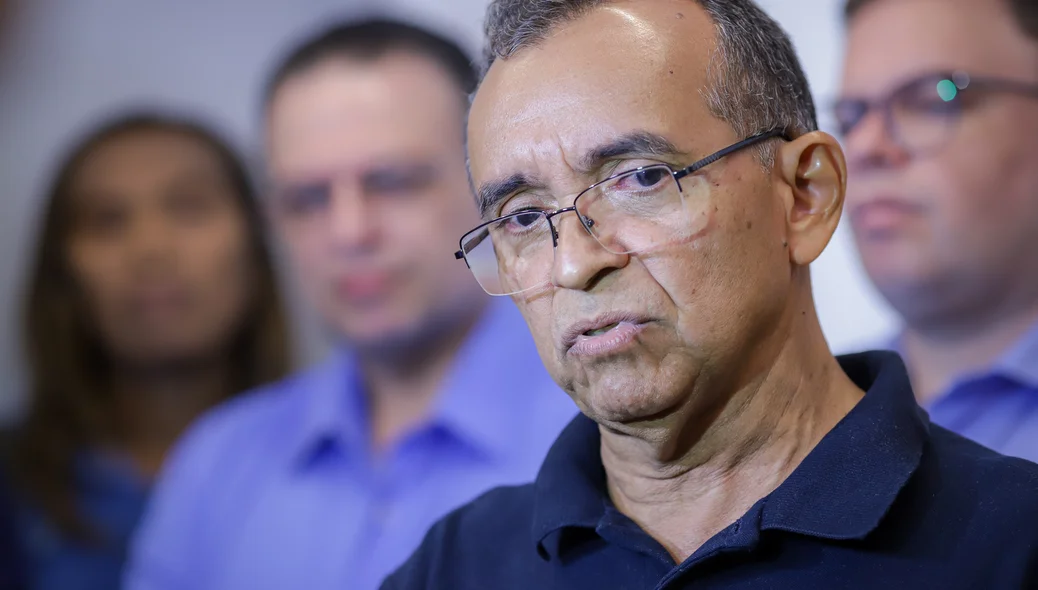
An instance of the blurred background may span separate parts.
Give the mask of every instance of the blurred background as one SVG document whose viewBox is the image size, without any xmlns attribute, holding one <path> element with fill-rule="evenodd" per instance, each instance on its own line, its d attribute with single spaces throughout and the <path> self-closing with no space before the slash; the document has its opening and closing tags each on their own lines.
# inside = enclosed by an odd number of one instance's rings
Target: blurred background
<svg viewBox="0 0 1038 590">
<path fill-rule="evenodd" d="M 72 137 L 121 107 L 145 103 L 163 104 L 179 111 L 198 112 L 217 123 L 258 162 L 259 88 L 272 60 L 294 39 L 335 17 L 376 12 L 403 16 L 459 36 L 478 50 L 484 0 L 187 0 L 176 2 L 141 2 L 137 0 L 0 0 L 0 191 L 0 376 L 0 421 L 9 421 L 19 410 L 25 380 L 17 345 L 19 301 L 42 196 L 61 152 Z M 881 343 L 893 329 L 892 315 L 864 278 L 846 227 L 842 227 L 826 254 L 815 264 L 814 281 L 820 316 L 831 346 L 839 353 Z M 761 0 L 761 4 L 790 31 L 813 86 L 825 129 L 832 129 L 827 107 L 834 96 L 839 69 L 842 28 L 838 0 Z M 320 331 L 288 284 L 302 363 L 320 358 L 326 348 Z"/>
</svg>

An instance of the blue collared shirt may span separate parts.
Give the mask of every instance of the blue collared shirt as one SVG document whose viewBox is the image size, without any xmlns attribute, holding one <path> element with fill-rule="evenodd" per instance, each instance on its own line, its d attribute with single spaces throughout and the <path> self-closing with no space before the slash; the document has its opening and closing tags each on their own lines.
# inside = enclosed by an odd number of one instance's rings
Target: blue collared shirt
<svg viewBox="0 0 1038 590">
<path fill-rule="evenodd" d="M 416 548 L 429 526 L 445 513 L 495 485 L 531 481 L 555 436 L 576 413 L 576 406 L 545 372 L 521 315 L 509 300 L 494 300 L 458 355 L 442 387 L 432 419 L 379 458 L 370 449 L 362 379 L 351 355 L 343 350 L 319 367 L 235 400 L 203 418 L 180 443 L 160 480 L 133 551 L 126 579 L 129 590 L 196 590 L 373 589 Z"/>
<path fill-rule="evenodd" d="M 876 352 L 840 357 L 841 367 L 867 394 L 778 487 L 681 563 L 611 503 L 601 458 L 599 427 L 586 417 L 578 416 L 557 439 L 534 484 L 494 490 L 435 524 L 414 557 L 384 583 L 383 590 L 409 590 L 792 589 L 1017 589 L 1038 587 L 1038 464 L 1000 455 L 929 422 L 916 403 L 903 362 L 892 352 Z"/>
<path fill-rule="evenodd" d="M 948 390 L 925 404 L 932 421 L 1003 454 L 1038 462 L 1038 323 L 987 370 L 958 378 Z M 891 347 L 895 352 L 901 349 L 896 340 Z"/>
</svg>

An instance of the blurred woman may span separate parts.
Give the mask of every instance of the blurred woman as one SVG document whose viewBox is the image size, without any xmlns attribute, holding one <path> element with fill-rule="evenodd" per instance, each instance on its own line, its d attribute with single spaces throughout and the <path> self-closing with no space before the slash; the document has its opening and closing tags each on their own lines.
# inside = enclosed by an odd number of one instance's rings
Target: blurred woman
<svg viewBox="0 0 1038 590">
<path fill-rule="evenodd" d="M 142 113 L 118 119 L 92 133 L 76 147 L 60 169 L 46 204 L 26 299 L 24 335 L 31 387 L 28 416 L 12 440 L 12 474 L 25 507 L 20 529 L 33 589 L 117 589 L 127 542 L 141 512 L 151 483 L 173 442 L 197 415 L 236 393 L 282 376 L 289 366 L 288 332 L 259 208 L 244 166 L 223 141 L 198 123 Z"/>
</svg>

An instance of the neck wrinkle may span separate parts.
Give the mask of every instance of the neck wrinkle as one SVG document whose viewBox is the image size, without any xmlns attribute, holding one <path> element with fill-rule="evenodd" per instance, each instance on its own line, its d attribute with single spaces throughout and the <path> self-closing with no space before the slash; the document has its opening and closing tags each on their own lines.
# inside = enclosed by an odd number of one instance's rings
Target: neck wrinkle
<svg viewBox="0 0 1038 590">
<path fill-rule="evenodd" d="M 786 332 L 776 355 L 761 351 L 764 361 L 725 402 L 722 408 L 706 412 L 690 406 L 679 429 L 702 433 L 679 445 L 656 432 L 654 436 L 624 435 L 602 428 L 601 454 L 611 498 L 618 509 L 662 543 L 679 563 L 712 536 L 742 516 L 755 503 L 778 487 L 832 428 L 854 407 L 864 394 L 847 377 L 829 351 L 812 308 L 800 315 Z"/>
</svg>

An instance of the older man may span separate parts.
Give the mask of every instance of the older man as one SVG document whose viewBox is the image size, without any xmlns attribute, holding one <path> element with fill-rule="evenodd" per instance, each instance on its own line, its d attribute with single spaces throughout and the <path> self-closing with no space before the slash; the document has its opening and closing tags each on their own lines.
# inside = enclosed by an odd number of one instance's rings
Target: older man
<svg viewBox="0 0 1038 590">
<path fill-rule="evenodd" d="M 1032 0 L 851 0 L 846 6 L 849 43 L 840 99 L 834 112 L 845 136 L 851 180 L 847 198 L 850 219 L 865 268 L 878 289 L 902 317 L 905 327 L 894 345 L 906 360 L 916 394 L 935 422 L 1006 454 L 1038 461 L 1038 167 L 1033 162 L 1038 149 L 1038 4 Z"/>
<path fill-rule="evenodd" d="M 809 88 L 786 35 L 749 0 L 497 0 L 488 13 L 490 66 L 472 104 L 468 132 L 471 172 L 486 222 L 461 238 L 461 256 L 488 292 L 516 299 L 547 367 L 583 412 L 555 442 L 534 484 L 491 492 L 437 524 L 409 562 L 383 585 L 387 588 L 874 588 L 879 587 L 1020 588 L 1038 583 L 1038 465 L 1003 457 L 930 423 L 916 405 L 904 366 L 893 353 L 869 353 L 835 359 L 826 345 L 813 306 L 808 266 L 823 250 L 841 218 L 846 173 L 842 150 L 832 137 L 817 131 Z"/>
</svg>

